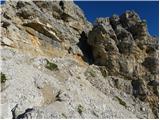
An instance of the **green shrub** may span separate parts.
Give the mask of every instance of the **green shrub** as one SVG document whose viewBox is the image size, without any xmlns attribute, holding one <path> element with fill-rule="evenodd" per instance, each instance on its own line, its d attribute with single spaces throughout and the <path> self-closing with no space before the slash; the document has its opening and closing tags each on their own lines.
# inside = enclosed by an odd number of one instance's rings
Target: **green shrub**
<svg viewBox="0 0 160 120">
<path fill-rule="evenodd" d="M 94 70 L 90 69 L 88 72 L 92 77 L 96 77 L 96 72 Z"/>
<path fill-rule="evenodd" d="M 77 109 L 79 114 L 81 115 L 84 109 L 82 105 L 78 105 L 78 109 Z"/>
<path fill-rule="evenodd" d="M 58 66 L 54 63 L 51 62 L 47 60 L 47 63 L 45 67 L 50 70 L 53 71 L 54 70 L 58 70 Z"/>
<path fill-rule="evenodd" d="M 7 79 L 4 73 L 1 72 L 1 83 L 5 83 Z"/>
<path fill-rule="evenodd" d="M 122 99 L 117 96 L 116 95 L 116 99 L 120 102 L 119 103 L 125 107 L 127 107 L 127 105 Z"/>
<path fill-rule="evenodd" d="M 67 118 L 67 117 L 63 112 L 62 115 L 66 120 Z"/>
</svg>

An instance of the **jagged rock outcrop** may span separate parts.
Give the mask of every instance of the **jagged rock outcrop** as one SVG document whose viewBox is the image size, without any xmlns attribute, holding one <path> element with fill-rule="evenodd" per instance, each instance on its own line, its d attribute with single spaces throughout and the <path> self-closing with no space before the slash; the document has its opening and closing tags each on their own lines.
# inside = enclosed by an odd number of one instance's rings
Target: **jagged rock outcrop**
<svg viewBox="0 0 160 120">
<path fill-rule="evenodd" d="M 1 118 L 51 118 L 138 118 L 158 118 L 158 90 L 159 86 L 158 77 L 158 39 L 149 35 L 145 21 L 141 20 L 137 13 L 129 10 L 120 16 L 114 15 L 109 18 L 98 18 L 94 25 L 87 21 L 81 9 L 71 1 L 16 1 L 8 0 L 2 5 L 0 9 L 2 17 L 1 20 L 1 61 L 2 65 L 1 74 L 1 109 L 0 114 Z"/>
<path fill-rule="evenodd" d="M 64 51 L 60 54 L 64 54 L 70 47 L 74 47 L 78 50 L 74 51 L 73 50 L 74 54 L 78 54 L 83 55 L 80 51 L 76 44 L 78 43 L 80 37 L 80 33 L 85 29 L 86 31 L 90 29 L 92 26 L 86 19 L 84 16 L 82 11 L 71 1 L 70 2 L 64 1 L 54 1 L 56 2 L 49 1 L 45 2 L 41 1 L 33 1 L 35 2 L 27 1 L 7 1 L 4 8 L 2 5 L 2 15 L 3 15 L 1 23 L 2 23 L 2 35 L 8 38 L 8 39 L 12 39 L 13 43 L 12 43 L 15 48 L 19 48 L 25 50 L 25 51 L 29 49 L 34 52 L 43 54 L 43 51 L 48 52 L 48 54 L 53 55 L 52 51 L 54 47 L 56 49 Z"/>
<path fill-rule="evenodd" d="M 91 45 L 94 58 L 94 64 L 105 66 L 109 74 L 115 76 L 119 76 L 131 81 L 133 88 L 133 95 L 140 98 L 144 101 L 148 101 L 151 105 L 156 116 L 158 116 L 158 96 L 150 88 L 147 84 L 152 81 L 159 81 L 158 74 L 159 63 L 158 62 L 158 46 L 157 42 L 154 38 L 150 36 L 147 30 L 147 25 L 145 21 L 140 19 L 137 13 L 133 11 L 127 11 L 120 16 L 113 15 L 111 18 L 101 18 L 97 19 L 95 24 L 91 32 L 89 32 L 88 39 L 88 44 Z M 154 99 L 153 101 L 149 99 Z"/>
</svg>

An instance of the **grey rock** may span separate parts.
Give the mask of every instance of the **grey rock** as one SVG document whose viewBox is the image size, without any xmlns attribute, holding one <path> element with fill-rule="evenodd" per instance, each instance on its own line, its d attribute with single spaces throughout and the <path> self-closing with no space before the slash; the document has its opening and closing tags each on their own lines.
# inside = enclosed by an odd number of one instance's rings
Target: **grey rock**
<svg viewBox="0 0 160 120">
<path fill-rule="evenodd" d="M 1 58 L 2 67 L 1 71 L 7 75 L 7 81 L 0 93 L 2 101 L 1 103 L 2 111 L 0 111 L 1 118 L 15 118 L 14 112 L 18 118 L 37 118 L 41 119 L 69 118 L 141 118 L 158 118 L 158 83 L 153 80 L 159 80 L 158 71 L 158 66 L 157 62 L 158 56 L 158 39 L 149 35 L 145 21 L 141 20 L 137 13 L 129 10 L 120 16 L 115 15 L 110 18 L 98 18 L 94 25 L 87 21 L 83 12 L 73 1 L 15 1 L 9 0 L 1 6 L 2 20 L 1 24 L 2 32 L 1 43 L 2 47 L 1 52 Z M 50 61 L 58 66 L 58 70 L 54 71 L 45 68 L 47 61 Z M 12 110 L 16 104 L 20 105 L 17 108 Z"/>
</svg>

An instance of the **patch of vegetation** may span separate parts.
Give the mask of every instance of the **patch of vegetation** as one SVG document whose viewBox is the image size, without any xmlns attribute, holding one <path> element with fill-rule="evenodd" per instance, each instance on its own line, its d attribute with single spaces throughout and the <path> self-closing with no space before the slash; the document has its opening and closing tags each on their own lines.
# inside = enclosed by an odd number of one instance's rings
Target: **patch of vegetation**
<svg viewBox="0 0 160 120">
<path fill-rule="evenodd" d="M 6 58 L 2 58 L 3 61 L 6 61 Z"/>
<path fill-rule="evenodd" d="M 99 117 L 99 115 L 94 111 L 92 112 L 94 116 L 95 115 L 98 119 Z"/>
<path fill-rule="evenodd" d="M 67 118 L 66 114 L 62 113 L 62 115 L 66 120 Z"/>
<path fill-rule="evenodd" d="M 75 77 L 78 79 L 81 79 L 80 76 Z"/>
<path fill-rule="evenodd" d="M 84 107 L 83 106 L 79 104 L 77 110 L 80 115 L 82 115 L 83 110 L 84 112 Z"/>
<path fill-rule="evenodd" d="M 96 77 L 96 72 L 94 70 L 90 69 L 88 72 L 92 77 Z"/>
<path fill-rule="evenodd" d="M 54 63 L 47 60 L 47 63 L 45 67 L 50 70 L 52 71 L 57 70 L 58 70 L 58 66 Z"/>
<path fill-rule="evenodd" d="M 1 72 L 1 83 L 5 83 L 7 79 L 5 74 Z"/>
<path fill-rule="evenodd" d="M 116 99 L 120 102 L 118 103 L 122 105 L 122 106 L 127 107 L 127 105 L 122 99 L 117 96 L 116 95 Z"/>
</svg>

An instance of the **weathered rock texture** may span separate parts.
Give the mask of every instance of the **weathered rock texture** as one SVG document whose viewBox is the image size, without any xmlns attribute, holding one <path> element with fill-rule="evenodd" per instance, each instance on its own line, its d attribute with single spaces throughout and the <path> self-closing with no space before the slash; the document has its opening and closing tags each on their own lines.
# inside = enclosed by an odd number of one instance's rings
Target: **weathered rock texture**
<svg viewBox="0 0 160 120">
<path fill-rule="evenodd" d="M 29 49 L 31 52 L 35 52 L 37 53 L 54 55 L 54 49 L 58 50 L 59 55 L 59 56 L 64 54 L 66 49 L 67 50 L 71 49 L 71 53 L 83 55 L 79 49 L 76 44 L 78 43 L 80 37 L 80 33 L 85 29 L 86 31 L 90 29 L 92 27 L 90 23 L 86 21 L 86 20 L 82 12 L 72 1 L 68 2 L 64 1 L 58 2 L 60 1 L 49 1 L 45 2 L 41 1 L 28 2 L 24 1 L 10 1 L 5 4 L 4 7 L 2 5 L 2 16 L 3 16 L 1 21 L 2 25 L 2 36 L 5 37 L 13 42 L 8 44 L 10 46 L 28 51 Z M 61 52 L 60 54 L 59 52 L 60 50 Z"/>
<path fill-rule="evenodd" d="M 158 88 L 157 84 L 154 86 L 149 85 L 150 82 L 154 82 L 158 83 L 159 77 L 158 79 L 159 74 L 158 69 L 159 69 L 158 60 L 158 40 L 149 35 L 146 22 L 139 17 L 138 14 L 133 11 L 127 11 L 120 16 L 114 15 L 110 18 L 98 18 L 93 28 L 89 33 L 88 38 L 88 44 L 91 45 L 94 58 L 94 63 L 97 65 L 105 66 L 109 74 L 110 75 L 122 77 L 124 79 L 129 80 L 132 85 L 132 94 L 143 101 L 149 102 L 156 116 L 158 116 Z"/>
<path fill-rule="evenodd" d="M 110 18 L 98 18 L 93 26 L 87 21 L 81 9 L 71 1 L 15 1 L 9 0 L 1 6 L 1 54 L 1 113 L 0 111 L 1 118 L 158 118 L 158 90 L 159 84 L 158 79 L 158 39 L 150 36 L 147 30 L 147 26 L 145 21 L 141 20 L 139 16 L 134 11 L 127 11 L 120 16 L 114 15 Z"/>
</svg>

